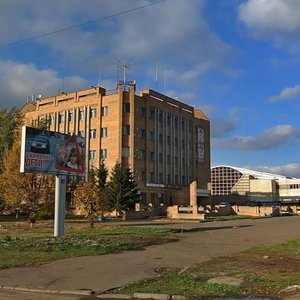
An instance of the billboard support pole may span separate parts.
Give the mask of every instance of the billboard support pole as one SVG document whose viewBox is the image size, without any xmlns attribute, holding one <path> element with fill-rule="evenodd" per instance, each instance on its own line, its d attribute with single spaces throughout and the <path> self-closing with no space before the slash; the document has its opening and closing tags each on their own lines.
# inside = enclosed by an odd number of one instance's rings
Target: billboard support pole
<svg viewBox="0 0 300 300">
<path fill-rule="evenodd" d="M 56 237 L 65 235 L 64 234 L 64 228 L 65 210 L 66 190 L 66 176 L 64 175 L 56 175 L 55 186 L 55 207 L 54 228 L 54 236 Z"/>
</svg>

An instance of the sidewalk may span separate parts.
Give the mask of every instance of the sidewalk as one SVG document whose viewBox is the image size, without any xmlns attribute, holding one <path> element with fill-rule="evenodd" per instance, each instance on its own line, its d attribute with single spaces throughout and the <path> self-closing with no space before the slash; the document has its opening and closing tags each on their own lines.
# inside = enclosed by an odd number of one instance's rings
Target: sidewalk
<svg viewBox="0 0 300 300">
<path fill-rule="evenodd" d="M 0 286 L 23 287 L 52 290 L 92 290 L 99 293 L 145 278 L 158 276 L 157 270 L 161 268 L 183 269 L 198 263 L 220 256 L 228 255 L 248 249 L 255 245 L 278 243 L 300 237 L 299 227 L 300 223 L 300 218 L 292 217 L 290 218 L 281 218 L 250 220 L 240 220 L 221 222 L 203 223 L 193 224 L 193 231 L 189 233 L 179 234 L 179 241 L 167 244 L 151 246 L 139 251 L 130 251 L 114 254 L 99 256 L 66 259 L 35 267 L 23 267 L 0 270 Z"/>
</svg>

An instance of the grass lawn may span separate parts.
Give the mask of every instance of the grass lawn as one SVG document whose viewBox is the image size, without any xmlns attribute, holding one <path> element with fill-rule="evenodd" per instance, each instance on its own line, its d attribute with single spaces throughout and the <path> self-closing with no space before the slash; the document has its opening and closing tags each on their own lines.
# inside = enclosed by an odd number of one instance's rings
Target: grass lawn
<svg viewBox="0 0 300 300">
<path fill-rule="evenodd" d="M 233 256 L 219 258 L 197 265 L 192 268 L 185 270 L 165 270 L 162 275 L 152 279 L 143 280 L 116 290 L 119 293 L 147 292 L 156 293 L 162 293 L 201 297 L 230 297 L 234 296 L 239 297 L 252 296 L 279 296 L 279 292 L 288 286 L 300 284 L 300 240 L 296 240 L 273 246 L 266 246 L 256 247 L 248 251 L 242 252 Z M 238 286 L 226 284 L 209 283 L 208 280 L 217 277 L 232 277 L 241 280 L 242 284 Z"/>
<path fill-rule="evenodd" d="M 7 268 L 17 266 L 38 264 L 52 261 L 64 258 L 93 255 L 98 255 L 118 252 L 124 250 L 131 250 L 141 248 L 145 246 L 173 241 L 177 239 L 172 234 L 172 230 L 167 228 L 158 227 L 116 226 L 114 224 L 102 226 L 98 223 L 95 228 L 89 228 L 86 221 L 79 220 L 75 222 L 67 222 L 65 226 L 65 237 L 53 237 L 53 222 L 39 222 L 32 228 L 25 222 L 0 222 L 0 268 Z"/>
</svg>

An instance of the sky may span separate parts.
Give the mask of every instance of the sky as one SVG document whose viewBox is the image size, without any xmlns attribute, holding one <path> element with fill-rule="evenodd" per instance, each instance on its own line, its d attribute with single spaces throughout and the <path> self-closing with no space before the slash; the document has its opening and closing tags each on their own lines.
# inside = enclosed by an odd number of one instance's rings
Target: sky
<svg viewBox="0 0 300 300">
<path fill-rule="evenodd" d="M 300 177 L 299 145 L 300 139 L 299 115 L 300 111 L 300 1 L 292 0 L 103 0 L 53 0 L 49 1 L 31 0 L 0 0 L 0 109 L 9 109 L 14 106 L 21 107 L 33 96 L 41 95 L 46 97 L 89 87 L 97 84 L 109 90 L 116 88 L 117 81 L 125 79 L 136 81 L 137 92 L 144 89 L 153 89 L 200 109 L 208 116 L 211 122 L 211 166 L 225 164 L 291 176 Z"/>
</svg>

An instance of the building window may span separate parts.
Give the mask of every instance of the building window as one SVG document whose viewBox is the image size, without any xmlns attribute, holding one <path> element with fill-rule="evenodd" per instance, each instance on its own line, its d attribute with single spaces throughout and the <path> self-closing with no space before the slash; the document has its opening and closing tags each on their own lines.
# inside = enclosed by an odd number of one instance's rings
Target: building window
<svg viewBox="0 0 300 300">
<path fill-rule="evenodd" d="M 176 173 L 175 178 L 175 185 L 178 185 L 178 175 Z"/>
<path fill-rule="evenodd" d="M 126 136 L 130 135 L 130 125 L 123 125 L 122 128 L 122 133 L 125 137 Z"/>
<path fill-rule="evenodd" d="M 139 107 L 139 114 L 141 117 L 145 117 L 146 115 L 146 108 L 144 107 Z"/>
<path fill-rule="evenodd" d="M 64 114 L 59 114 L 59 123 L 63 123 L 64 121 Z"/>
<path fill-rule="evenodd" d="M 81 110 L 79 112 L 79 120 L 84 120 L 84 112 L 85 111 Z"/>
<path fill-rule="evenodd" d="M 159 173 L 159 183 L 163 183 L 163 174 L 161 173 Z"/>
<path fill-rule="evenodd" d="M 176 148 L 177 146 L 178 148 L 178 138 L 175 138 L 174 143 Z"/>
<path fill-rule="evenodd" d="M 69 112 L 69 122 L 73 122 L 74 120 L 74 113 L 73 112 Z"/>
<path fill-rule="evenodd" d="M 185 128 L 185 120 L 182 120 L 182 130 L 186 129 Z"/>
<path fill-rule="evenodd" d="M 123 102 L 123 112 L 126 113 L 130 113 L 130 103 L 129 102 L 125 102 L 124 104 Z"/>
<path fill-rule="evenodd" d="M 154 142 L 154 131 L 150 131 L 149 137 L 150 141 Z"/>
<path fill-rule="evenodd" d="M 103 106 L 101 109 L 101 116 L 107 116 L 108 114 L 108 106 Z"/>
<path fill-rule="evenodd" d="M 178 166 L 178 157 L 176 156 L 174 157 L 175 165 L 176 166 Z"/>
<path fill-rule="evenodd" d="M 101 149 L 100 154 L 100 158 L 103 159 L 103 160 L 107 158 L 107 149 Z"/>
<path fill-rule="evenodd" d="M 50 125 L 54 125 L 54 117 L 55 116 L 51 115 L 50 120 Z"/>
<path fill-rule="evenodd" d="M 171 116 L 168 112 L 167 119 L 167 125 L 170 126 L 171 124 Z"/>
<path fill-rule="evenodd" d="M 163 153 L 159 153 L 159 162 L 162 163 L 163 161 Z"/>
<path fill-rule="evenodd" d="M 154 120 L 155 116 L 155 114 L 154 110 L 150 110 L 149 118 L 150 120 Z"/>
<path fill-rule="evenodd" d="M 171 143 L 171 137 L 169 136 L 167 136 L 167 145 L 169 145 L 170 147 Z"/>
<path fill-rule="evenodd" d="M 92 118 L 96 118 L 97 114 L 97 112 L 96 108 L 91 108 L 90 113 L 90 117 Z"/>
<path fill-rule="evenodd" d="M 159 143 L 162 144 L 163 142 L 163 135 L 161 132 L 159 135 Z"/>
<path fill-rule="evenodd" d="M 107 127 L 103 127 L 102 129 L 101 127 L 101 137 L 107 137 L 108 135 L 108 128 Z"/>
<path fill-rule="evenodd" d="M 139 138 L 142 139 L 146 139 L 146 130 L 144 129 L 140 129 L 139 132 Z"/>
<path fill-rule="evenodd" d="M 96 137 L 96 129 L 91 129 L 89 135 L 90 139 L 95 139 Z"/>
<path fill-rule="evenodd" d="M 174 119 L 174 124 L 176 130 L 178 127 L 178 118 L 177 115 Z"/>
<path fill-rule="evenodd" d="M 167 155 L 167 163 L 170 164 L 171 164 L 171 155 Z"/>
<path fill-rule="evenodd" d="M 92 150 L 90 151 L 89 152 L 89 159 L 91 160 L 95 160 L 96 158 L 96 150 Z"/>
<path fill-rule="evenodd" d="M 154 152 L 152 151 L 151 150 L 150 154 L 149 158 L 150 156 L 150 161 L 154 161 Z"/>
<path fill-rule="evenodd" d="M 169 184 L 170 186 L 171 182 L 171 178 L 170 174 L 167 174 L 167 184 Z"/>
<path fill-rule="evenodd" d="M 159 113 L 159 122 L 161 122 L 162 124 L 163 120 L 163 113 L 161 110 Z"/>
<path fill-rule="evenodd" d="M 85 133 L 82 129 L 81 131 L 79 131 L 78 135 L 82 137 L 85 137 Z"/>
<path fill-rule="evenodd" d="M 154 173 L 155 172 L 150 172 L 150 182 L 153 183 L 155 182 Z"/>
<path fill-rule="evenodd" d="M 139 155 L 140 159 L 145 160 L 146 156 L 146 154 L 145 150 L 141 149 L 139 151 Z"/>
<path fill-rule="evenodd" d="M 130 147 L 122 147 L 122 157 L 129 157 L 130 155 Z"/>
<path fill-rule="evenodd" d="M 145 171 L 142 171 L 141 174 L 141 181 L 145 181 Z"/>
</svg>

